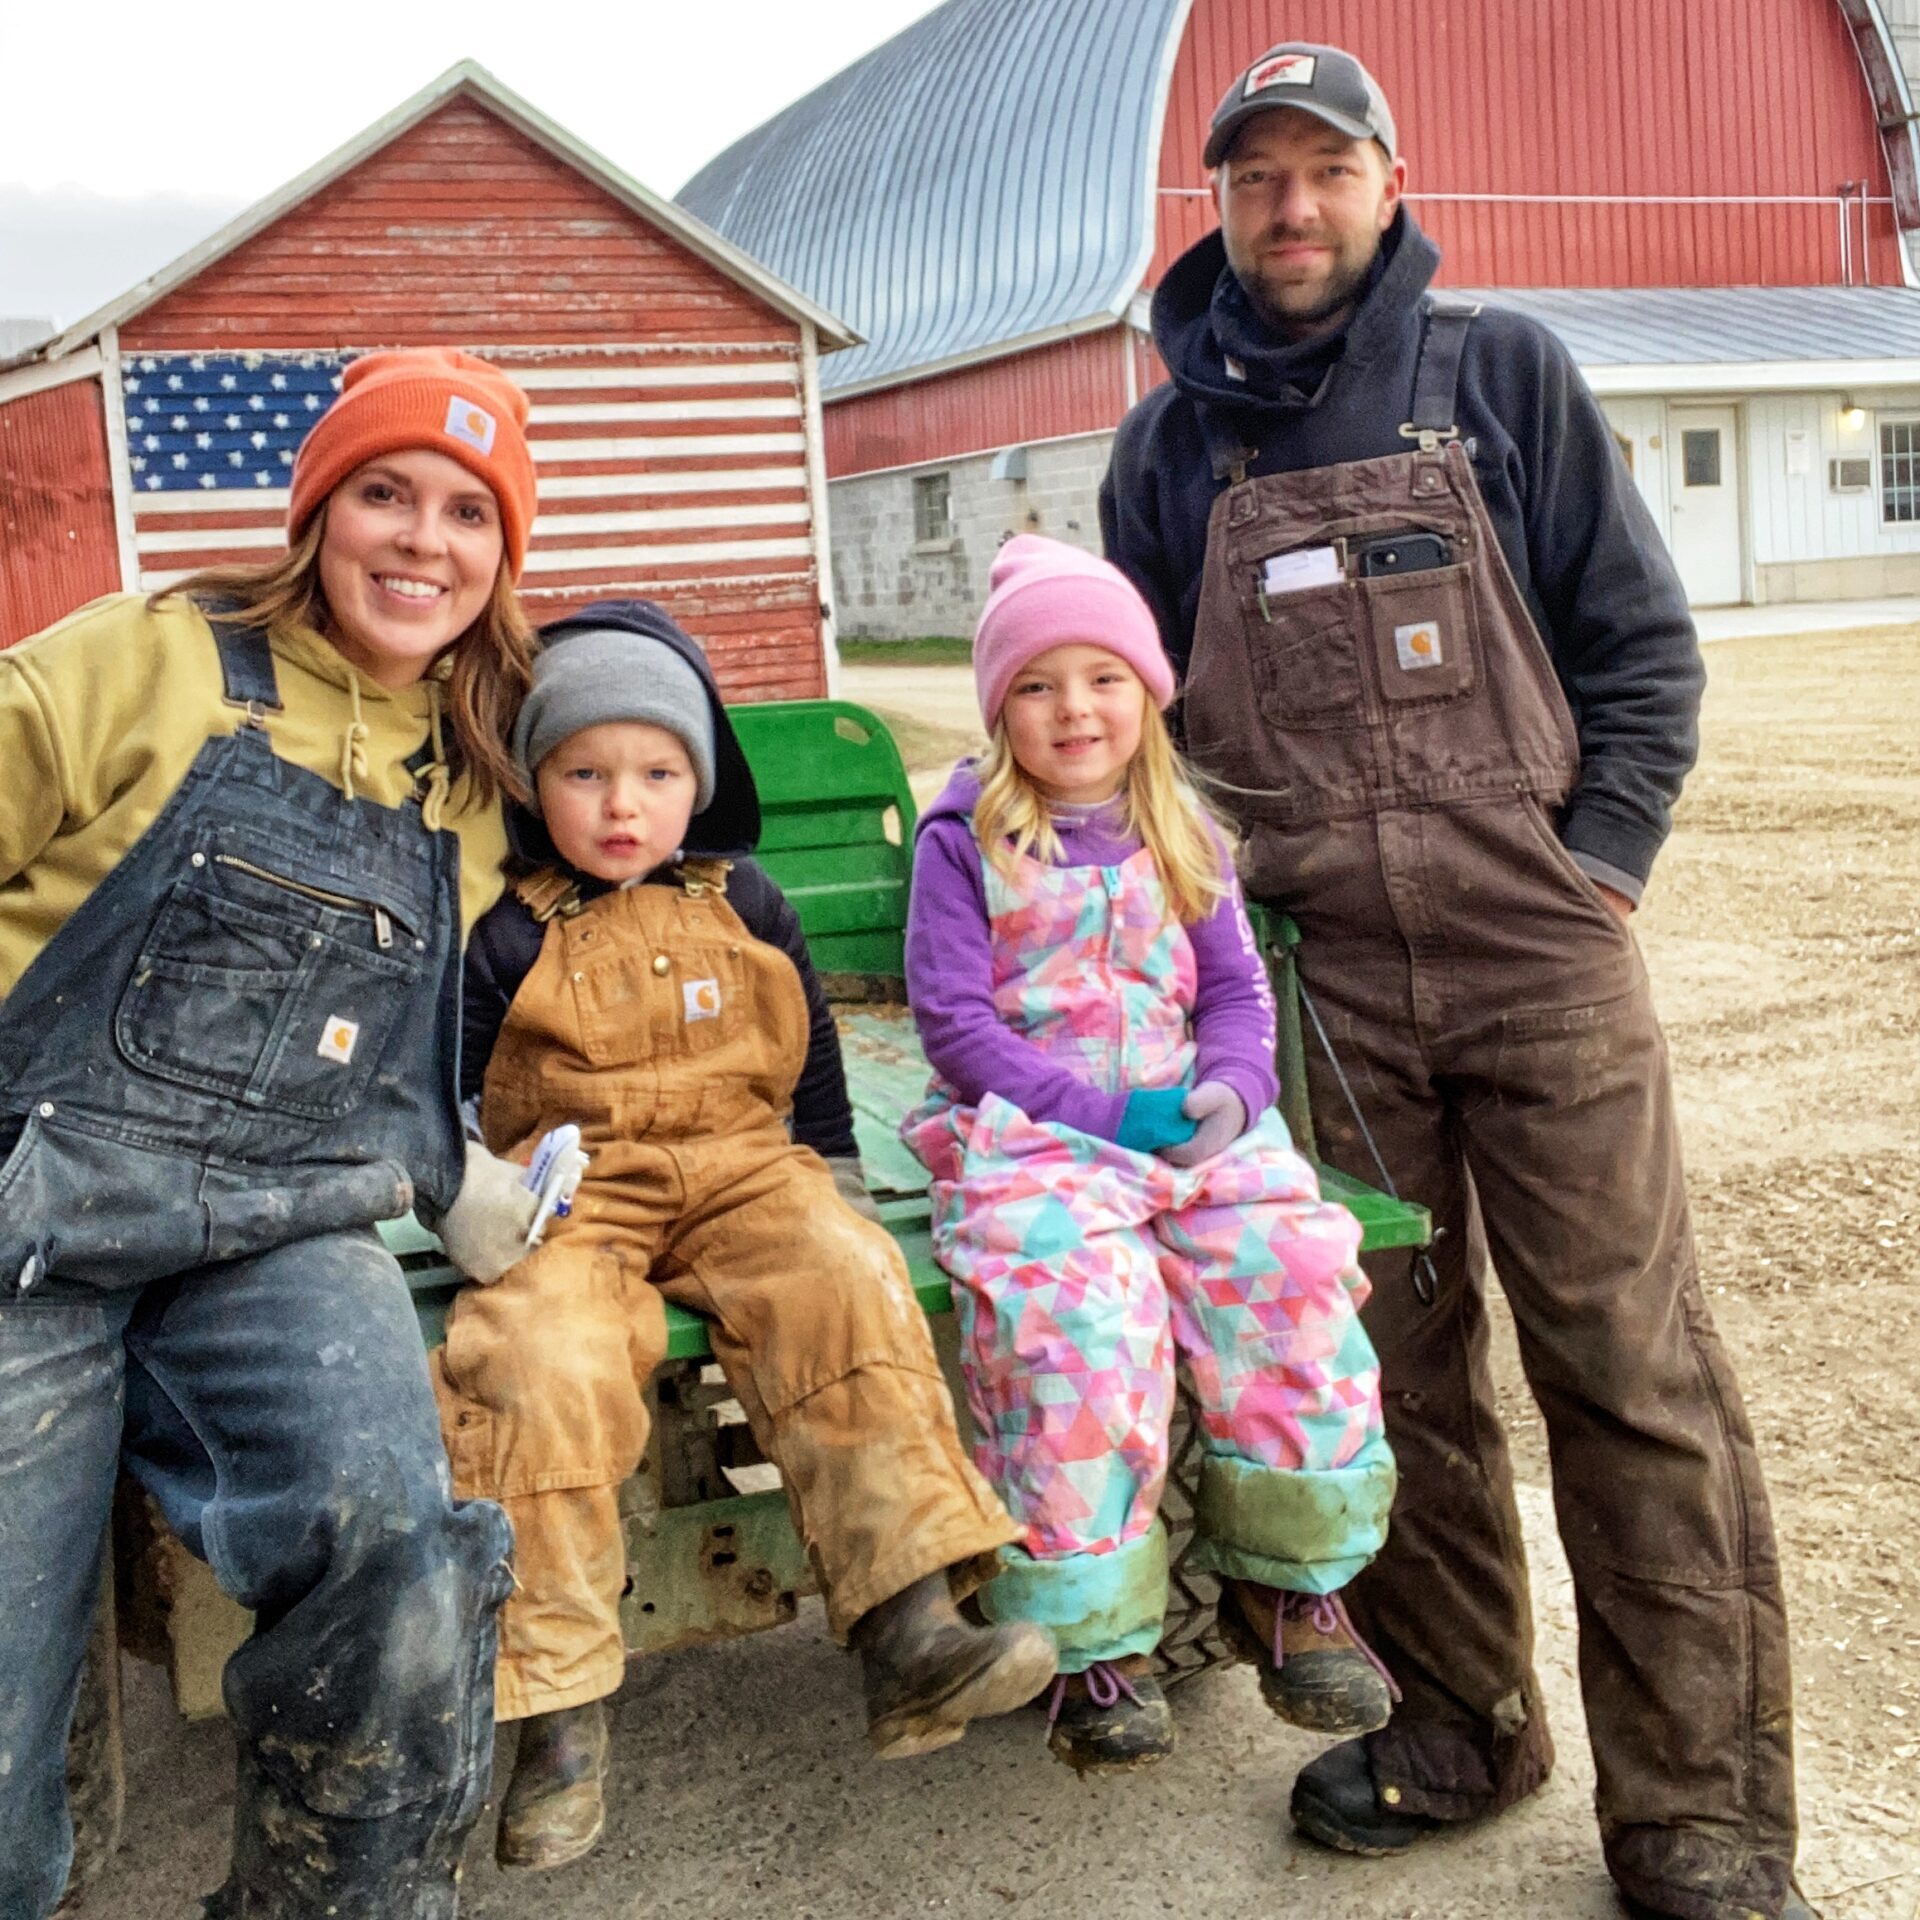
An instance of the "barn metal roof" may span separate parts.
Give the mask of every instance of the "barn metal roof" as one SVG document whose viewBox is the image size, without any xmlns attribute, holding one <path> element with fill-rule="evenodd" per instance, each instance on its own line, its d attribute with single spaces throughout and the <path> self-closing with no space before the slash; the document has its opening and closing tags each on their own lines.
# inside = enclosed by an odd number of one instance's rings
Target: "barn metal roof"
<svg viewBox="0 0 1920 1920">
<path fill-rule="evenodd" d="M 1871 359 L 1920 355 L 1920 290 L 1856 287 L 1786 287 L 1579 289 L 1489 289 L 1472 296 L 1526 313 L 1552 327 L 1582 365 L 1724 363 Z"/>
<path fill-rule="evenodd" d="M 1900 287 L 1615 288 L 1473 289 L 1469 295 L 1532 316 L 1555 331 L 1599 392 L 1630 392 L 1643 379 L 1660 392 L 1707 386 L 1748 390 L 1807 385 L 1810 378 L 1885 384 L 1920 379 L 1920 292 Z"/>
<path fill-rule="evenodd" d="M 682 188 L 678 202 L 709 227 L 847 320 L 867 341 L 822 364 L 822 388 L 844 391 L 1113 323 L 1139 288 L 1152 256 L 1160 132 L 1172 70 L 1191 0 L 951 0 L 724 151 Z"/>
</svg>

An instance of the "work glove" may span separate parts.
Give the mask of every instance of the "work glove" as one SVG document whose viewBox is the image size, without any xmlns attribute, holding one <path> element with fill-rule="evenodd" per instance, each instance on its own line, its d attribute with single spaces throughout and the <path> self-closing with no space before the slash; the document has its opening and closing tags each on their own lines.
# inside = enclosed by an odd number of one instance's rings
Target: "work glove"
<svg viewBox="0 0 1920 1920">
<path fill-rule="evenodd" d="M 867 1187 L 862 1162 L 857 1154 L 826 1157 L 826 1163 L 832 1174 L 835 1186 L 842 1199 L 866 1219 L 881 1225 L 878 1209 Z"/>
<path fill-rule="evenodd" d="M 525 1168 L 496 1157 L 476 1141 L 465 1142 L 465 1169 L 458 1194 L 440 1223 L 440 1236 L 450 1259 L 468 1278 L 483 1286 L 491 1284 L 528 1255 L 527 1236 L 538 1207 L 538 1196 L 524 1184 Z"/>
<path fill-rule="evenodd" d="M 1137 1152 L 1166 1154 L 1166 1150 L 1193 1138 L 1196 1124 L 1184 1114 L 1185 1090 L 1177 1088 L 1140 1090 L 1128 1094 L 1116 1140 L 1121 1147 Z"/>
<path fill-rule="evenodd" d="M 1163 1156 L 1170 1164 L 1185 1168 L 1196 1166 L 1224 1150 L 1247 1129 L 1247 1115 L 1243 1101 L 1223 1082 L 1206 1080 L 1185 1096 L 1181 1110 L 1194 1125 L 1191 1139 L 1166 1149 Z"/>
</svg>

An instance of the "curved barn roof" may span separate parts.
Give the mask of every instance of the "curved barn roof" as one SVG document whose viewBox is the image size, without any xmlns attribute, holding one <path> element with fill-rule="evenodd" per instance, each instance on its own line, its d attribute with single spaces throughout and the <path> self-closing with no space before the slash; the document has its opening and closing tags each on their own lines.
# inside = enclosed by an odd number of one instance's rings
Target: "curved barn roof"
<svg viewBox="0 0 1920 1920">
<path fill-rule="evenodd" d="M 1154 192 L 1166 92 L 1190 0 L 951 0 L 726 150 L 681 189 L 679 204 L 740 249 L 844 318 L 867 342 L 822 364 L 822 387 L 842 391 L 991 350 L 1008 350 L 1114 320 L 1140 286 L 1155 243 Z"/>
</svg>

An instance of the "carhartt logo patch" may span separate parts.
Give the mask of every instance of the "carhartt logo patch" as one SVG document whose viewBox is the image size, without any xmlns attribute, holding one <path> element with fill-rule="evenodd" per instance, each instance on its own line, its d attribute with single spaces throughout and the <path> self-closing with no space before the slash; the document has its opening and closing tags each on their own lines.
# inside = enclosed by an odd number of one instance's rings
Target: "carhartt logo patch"
<svg viewBox="0 0 1920 1920">
<path fill-rule="evenodd" d="M 484 455 L 492 452 L 498 424 L 492 414 L 469 400 L 455 396 L 450 399 L 444 430 L 449 437 L 472 447 Z"/>
<path fill-rule="evenodd" d="M 1429 620 L 1395 627 L 1394 635 L 1399 664 L 1403 669 L 1412 670 L 1439 666 L 1444 663 L 1440 630 L 1437 622 Z"/>
<path fill-rule="evenodd" d="M 1243 99 L 1265 90 L 1281 86 L 1312 86 L 1317 64 L 1317 56 L 1294 53 L 1283 53 L 1260 63 L 1250 70 L 1243 91 Z"/>
<path fill-rule="evenodd" d="M 317 1050 L 318 1056 L 343 1064 L 351 1063 L 360 1028 L 357 1022 L 338 1016 L 330 1016 L 326 1021 Z"/>
<path fill-rule="evenodd" d="M 683 1000 L 684 1020 L 689 1023 L 718 1016 L 721 1011 L 722 999 L 719 982 L 713 979 L 683 981 Z"/>
</svg>

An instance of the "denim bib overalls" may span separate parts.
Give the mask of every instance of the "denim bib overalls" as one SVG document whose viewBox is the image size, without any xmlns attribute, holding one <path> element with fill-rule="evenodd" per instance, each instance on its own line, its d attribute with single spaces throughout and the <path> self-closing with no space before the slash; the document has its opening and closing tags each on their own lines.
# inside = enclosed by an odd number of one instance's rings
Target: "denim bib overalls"
<svg viewBox="0 0 1920 1920">
<path fill-rule="evenodd" d="M 453 833 L 424 831 L 416 804 L 391 809 L 348 798 L 322 778 L 275 755 L 263 719 L 279 702 L 271 652 L 259 632 L 218 628 L 226 698 L 249 716 L 231 736 L 209 741 L 155 823 L 39 954 L 0 1009 L 0 1140 L 14 1136 L 0 1171 L 0 1298 L 45 1287 L 118 1288 L 408 1211 L 416 1188 L 438 1209 L 451 1203 L 462 1161 L 456 1099 L 458 844 Z"/>
<path fill-rule="evenodd" d="M 457 837 L 428 827 L 417 800 L 394 809 L 352 797 L 274 753 L 265 716 L 281 704 L 266 634 L 215 621 L 226 699 L 247 717 L 231 736 L 209 740 L 159 816 L 36 958 L 0 1007 L 0 1480 L 8 1489 L 0 1540 L 0 1920 L 42 1920 L 61 1895 L 69 1849 L 62 1754 L 97 1581 L 98 1549 L 121 1452 L 174 1528 L 256 1618 L 256 1633 L 227 1666 L 225 1696 L 241 1742 L 234 1873 L 212 1908 L 223 1915 L 451 1916 L 457 1850 L 486 1790 L 494 1624 L 510 1532 L 496 1507 L 452 1504 L 420 1339 L 402 1274 L 373 1231 L 374 1221 L 452 1202 L 463 1161 L 456 1102 L 459 924 Z"/>
</svg>

